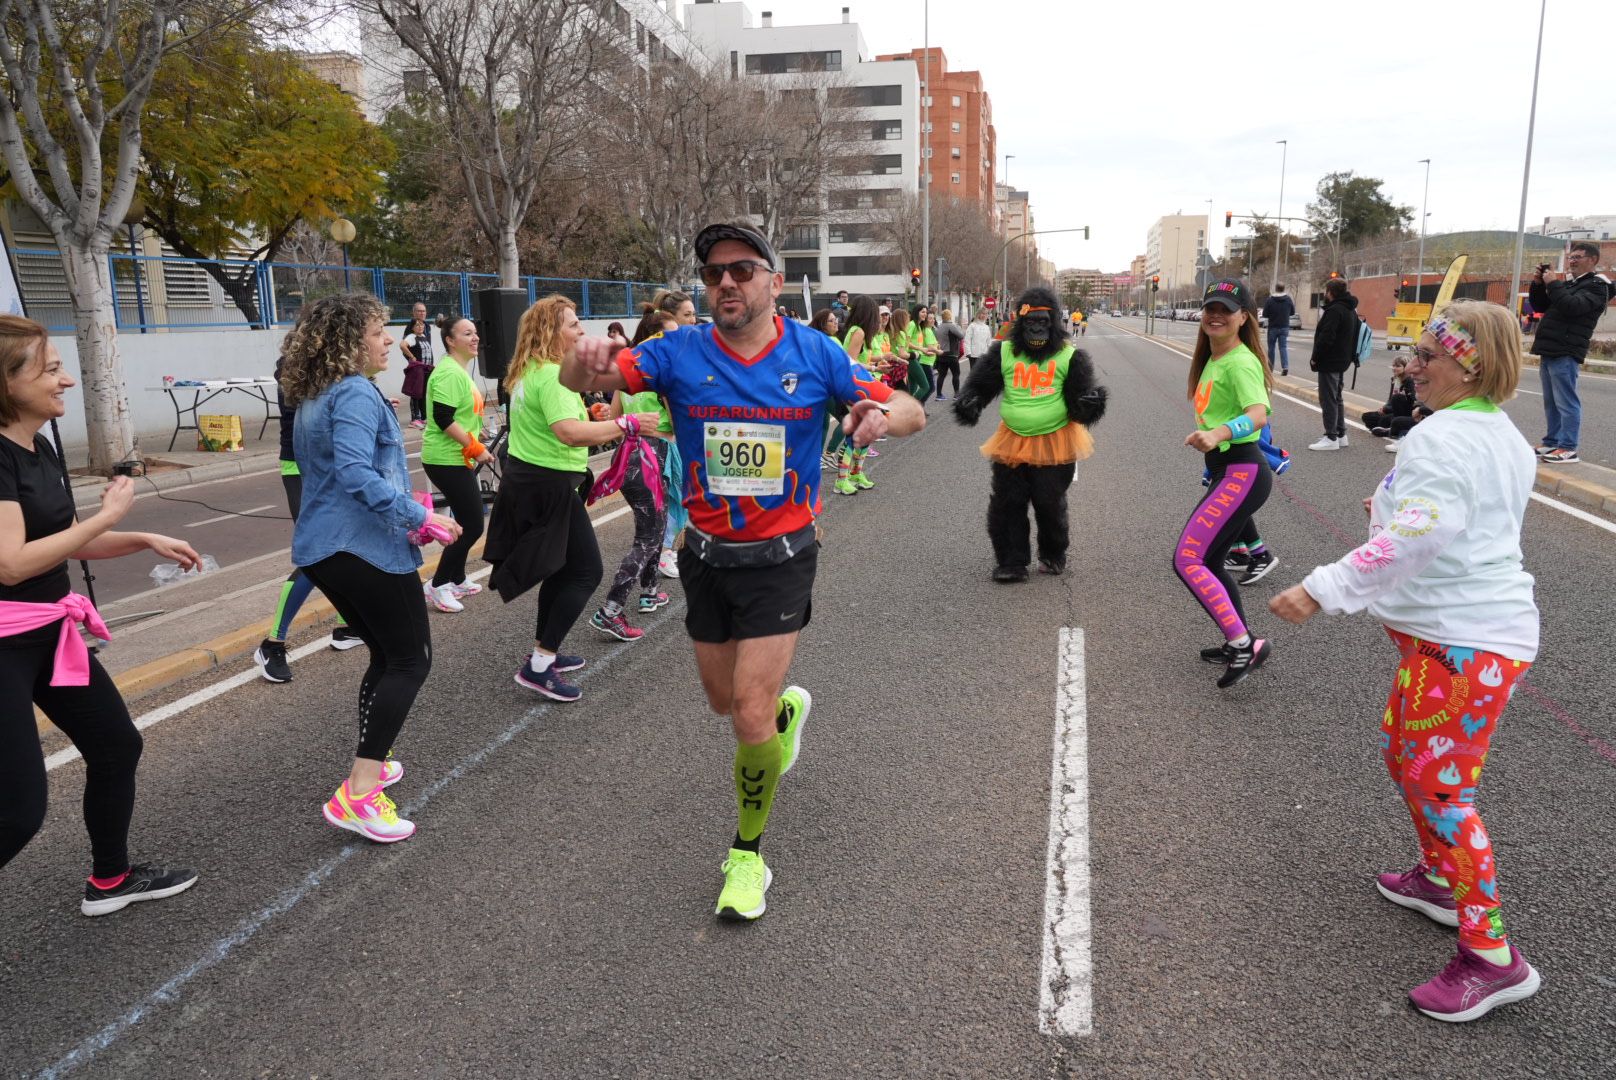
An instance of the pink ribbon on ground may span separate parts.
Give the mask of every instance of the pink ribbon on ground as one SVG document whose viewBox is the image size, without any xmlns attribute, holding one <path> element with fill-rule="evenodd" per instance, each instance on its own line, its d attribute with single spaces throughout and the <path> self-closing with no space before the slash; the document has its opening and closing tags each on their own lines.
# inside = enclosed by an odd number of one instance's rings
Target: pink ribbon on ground
<svg viewBox="0 0 1616 1080">
<path fill-rule="evenodd" d="M 59 620 L 62 624 L 56 650 L 51 686 L 88 686 L 90 672 L 88 648 L 76 629 L 76 624 L 84 624 L 96 637 L 110 641 L 110 633 L 100 614 L 88 598 L 76 593 L 69 593 L 59 601 L 43 603 L 0 601 L 0 637 L 12 636 L 42 627 Z"/>
<path fill-rule="evenodd" d="M 639 454 L 642 478 L 651 492 L 656 509 L 660 511 L 664 508 L 665 500 L 659 459 L 649 440 L 630 431 L 624 437 L 607 468 L 591 489 L 586 505 L 591 505 L 621 488 L 634 455 Z"/>
</svg>

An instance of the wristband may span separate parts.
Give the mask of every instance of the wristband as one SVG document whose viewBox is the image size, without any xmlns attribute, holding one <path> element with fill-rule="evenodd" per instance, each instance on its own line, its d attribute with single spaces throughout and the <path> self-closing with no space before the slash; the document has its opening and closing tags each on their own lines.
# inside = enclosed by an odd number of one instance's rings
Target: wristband
<svg viewBox="0 0 1616 1080">
<path fill-rule="evenodd" d="M 1256 430 L 1255 425 L 1249 416 L 1243 414 L 1226 423 L 1230 433 L 1230 441 L 1236 440 L 1250 435 Z"/>
<path fill-rule="evenodd" d="M 486 448 L 476 437 L 472 437 L 470 442 L 461 449 L 463 457 L 469 466 L 486 453 Z"/>
</svg>

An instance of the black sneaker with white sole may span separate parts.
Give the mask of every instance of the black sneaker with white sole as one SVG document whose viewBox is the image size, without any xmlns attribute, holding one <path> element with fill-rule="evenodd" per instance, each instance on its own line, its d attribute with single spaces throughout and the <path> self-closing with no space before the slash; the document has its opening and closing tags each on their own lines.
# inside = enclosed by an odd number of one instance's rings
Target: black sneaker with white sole
<svg viewBox="0 0 1616 1080">
<path fill-rule="evenodd" d="M 1232 647 L 1224 674 L 1216 682 L 1217 688 L 1226 689 L 1235 686 L 1265 662 L 1271 652 L 1270 643 L 1265 639 L 1255 639 L 1244 648 Z"/>
<path fill-rule="evenodd" d="M 1225 571 L 1238 574 L 1242 574 L 1250 567 L 1251 557 L 1248 551 L 1240 551 L 1238 552 L 1231 552 L 1225 557 L 1224 566 Z"/>
<path fill-rule="evenodd" d="M 1225 642 L 1220 645 L 1204 648 L 1200 652 L 1200 656 L 1203 661 L 1220 665 L 1227 664 L 1233 656 L 1234 648 Z"/>
<path fill-rule="evenodd" d="M 265 638 L 254 653 L 254 663 L 259 667 L 261 676 L 267 681 L 274 683 L 289 683 L 293 677 L 289 667 L 285 643 Z"/>
<path fill-rule="evenodd" d="M 345 625 L 340 625 L 333 629 L 330 649 L 338 651 L 345 651 L 364 644 L 363 640 L 357 632 Z"/>
<path fill-rule="evenodd" d="M 86 916 L 99 916 L 117 912 L 132 903 L 169 897 L 187 890 L 198 880 L 197 872 L 187 869 L 170 869 L 143 864 L 132 865 L 120 884 L 104 890 L 87 881 L 80 911 Z"/>
<path fill-rule="evenodd" d="M 1278 565 L 1278 559 L 1269 552 L 1263 552 L 1252 556 L 1245 573 L 1239 580 L 1239 585 L 1244 586 L 1250 585 L 1260 580 Z"/>
</svg>

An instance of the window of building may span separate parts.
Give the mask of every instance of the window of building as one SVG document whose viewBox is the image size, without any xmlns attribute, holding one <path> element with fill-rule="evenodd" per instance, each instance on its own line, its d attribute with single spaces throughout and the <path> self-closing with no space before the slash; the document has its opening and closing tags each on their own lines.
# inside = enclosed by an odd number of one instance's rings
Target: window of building
<svg viewBox="0 0 1616 1080">
<path fill-rule="evenodd" d="M 957 134 L 961 133 L 961 124 L 958 120 L 951 122 L 951 129 L 952 133 Z"/>
<path fill-rule="evenodd" d="M 829 228 L 829 239 L 832 244 L 851 243 L 863 243 L 876 241 L 879 237 L 879 230 L 877 224 L 870 222 L 844 222 L 831 224 Z"/>
<path fill-rule="evenodd" d="M 402 89 L 406 95 L 423 95 L 429 92 L 429 82 L 427 70 L 419 69 L 407 69 L 402 74 Z"/>
<path fill-rule="evenodd" d="M 816 256 L 808 257 L 786 257 L 784 261 L 783 272 L 788 284 L 799 283 L 805 276 L 812 283 L 816 284 L 820 281 L 819 260 Z"/>
<path fill-rule="evenodd" d="M 831 256 L 829 272 L 834 276 L 895 275 L 901 272 L 898 256 L 886 255 L 865 255 L 863 256 Z"/>
<path fill-rule="evenodd" d="M 838 50 L 813 52 L 791 52 L 752 54 L 748 55 L 746 65 L 748 74 L 761 75 L 814 72 L 838 72 L 842 70 L 842 53 Z"/>
<path fill-rule="evenodd" d="M 962 149 L 956 146 L 950 148 L 950 156 L 954 159 L 960 159 L 962 156 Z"/>
<path fill-rule="evenodd" d="M 953 95 L 951 98 L 951 106 L 957 108 L 962 106 L 962 99 L 960 95 Z"/>
<path fill-rule="evenodd" d="M 843 175 L 898 175 L 903 171 L 901 154 L 889 154 L 885 155 L 853 156 L 837 159 L 837 171 Z"/>
<path fill-rule="evenodd" d="M 896 189 L 879 188 L 877 189 L 850 189 L 834 190 L 829 193 L 829 202 L 831 210 L 854 210 L 880 208 L 885 208 L 895 204 Z"/>
<path fill-rule="evenodd" d="M 871 123 L 871 139 L 877 141 L 894 141 L 901 140 L 903 136 L 901 120 L 878 120 Z"/>
<path fill-rule="evenodd" d="M 730 53 L 730 59 L 731 81 L 737 80 L 739 74 L 738 65 L 738 52 L 733 50 Z"/>
<path fill-rule="evenodd" d="M 861 86 L 837 88 L 831 92 L 830 104 L 839 107 L 871 107 L 898 106 L 903 104 L 902 85 L 890 85 L 886 86 Z"/>
<path fill-rule="evenodd" d="M 647 46 L 646 32 L 643 24 L 636 22 L 635 29 L 636 47 L 638 51 L 642 53 L 646 52 Z"/>
<path fill-rule="evenodd" d="M 961 174 L 957 172 L 951 174 L 951 183 L 956 184 L 961 183 Z"/>
<path fill-rule="evenodd" d="M 782 249 L 795 251 L 812 250 L 819 250 L 819 230 L 817 225 L 804 225 L 794 227 L 788 232 Z"/>
</svg>

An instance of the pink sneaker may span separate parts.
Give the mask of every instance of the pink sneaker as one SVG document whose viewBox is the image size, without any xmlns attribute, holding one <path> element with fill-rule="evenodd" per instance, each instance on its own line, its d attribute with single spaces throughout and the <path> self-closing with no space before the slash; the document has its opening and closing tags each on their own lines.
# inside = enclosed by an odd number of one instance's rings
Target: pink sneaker
<svg viewBox="0 0 1616 1080">
<path fill-rule="evenodd" d="M 1409 992 L 1410 1000 L 1418 1010 L 1430 1017 L 1447 1022 L 1465 1022 L 1479 1018 L 1498 1006 L 1527 998 L 1536 993 L 1541 984 L 1541 977 L 1513 945 L 1509 944 L 1510 962 L 1506 967 L 1492 964 L 1461 943 L 1456 956 L 1439 975 Z"/>
<path fill-rule="evenodd" d="M 323 808 L 323 815 L 331 825 L 354 832 L 379 843 L 390 843 L 408 839 L 416 829 L 414 823 L 398 817 L 395 805 L 379 786 L 362 797 L 353 797 L 345 780 Z"/>
<path fill-rule="evenodd" d="M 390 756 L 384 760 L 379 780 L 378 788 L 387 788 L 401 780 L 404 774 L 404 766 Z"/>
<path fill-rule="evenodd" d="M 1439 924 L 1450 927 L 1458 927 L 1457 907 L 1450 889 L 1437 885 L 1428 879 L 1425 866 L 1417 863 L 1413 868 L 1401 874 L 1387 873 L 1378 875 L 1377 889 L 1385 898 L 1398 905 L 1420 912 Z"/>
</svg>

